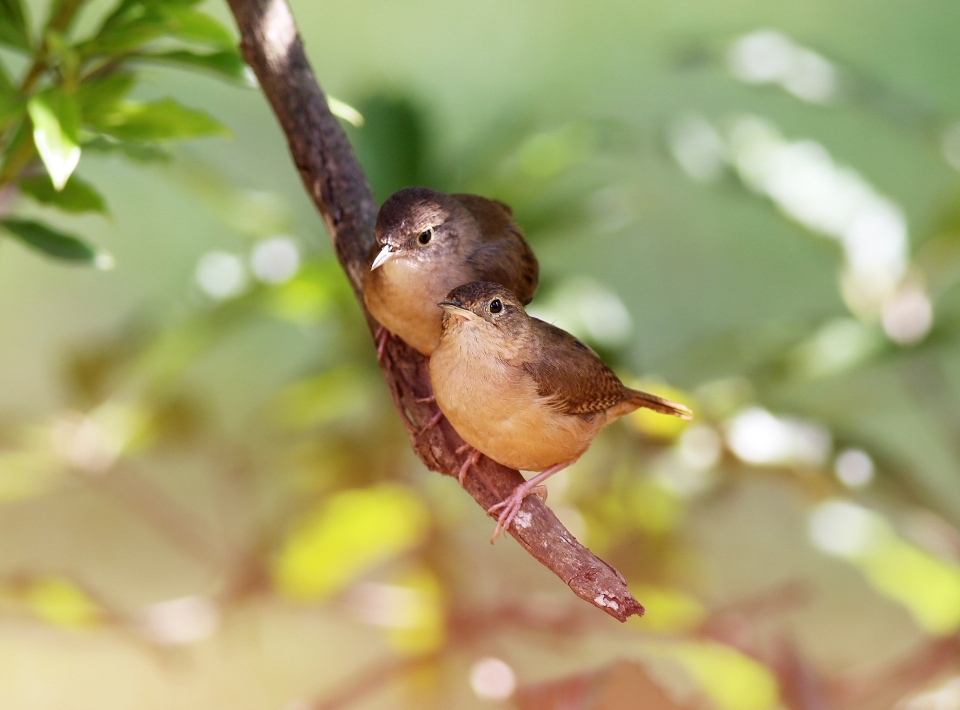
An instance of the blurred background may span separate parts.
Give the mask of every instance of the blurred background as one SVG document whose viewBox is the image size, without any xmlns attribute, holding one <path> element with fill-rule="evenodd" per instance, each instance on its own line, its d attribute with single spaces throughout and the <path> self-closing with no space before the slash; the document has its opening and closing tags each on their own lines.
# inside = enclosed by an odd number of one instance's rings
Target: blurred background
<svg viewBox="0 0 960 710">
<path fill-rule="evenodd" d="M 292 1 L 292 8 L 319 80 L 332 97 L 379 201 L 406 184 L 483 194 L 509 203 L 541 261 L 542 286 L 530 310 L 586 339 L 630 382 L 689 404 L 698 415 L 692 424 L 643 412 L 607 428 L 579 463 L 551 480 L 549 505 L 584 543 L 623 572 L 648 615 L 622 625 L 581 601 L 509 539 L 487 544 L 493 523 L 453 480 L 427 471 L 413 455 L 376 364 L 371 339 L 266 103 L 234 54 L 235 27 L 224 3 L 157 0 L 27 2 L 21 17 L 13 0 L 0 7 L 1 102 L 0 339 L 0 707 L 12 710 L 421 708 L 814 710 L 845 709 L 960 710 L 960 49 L 960 8 L 953 2 L 592 2 Z"/>
</svg>

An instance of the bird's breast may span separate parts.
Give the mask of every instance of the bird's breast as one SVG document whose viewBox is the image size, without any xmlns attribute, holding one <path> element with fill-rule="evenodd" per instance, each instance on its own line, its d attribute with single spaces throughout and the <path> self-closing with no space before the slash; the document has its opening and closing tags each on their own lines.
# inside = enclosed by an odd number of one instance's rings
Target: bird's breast
<svg viewBox="0 0 960 710">
<path fill-rule="evenodd" d="M 535 382 L 523 369 L 504 361 L 489 348 L 484 338 L 470 334 L 470 325 L 463 325 L 460 337 L 445 336 L 431 357 L 430 374 L 438 406 L 464 441 L 499 463 L 520 470 L 541 471 L 555 464 L 575 460 L 586 450 L 602 424 L 576 416 L 564 415 L 549 405 L 549 401 L 538 394 Z"/>
<path fill-rule="evenodd" d="M 386 328 L 423 354 L 430 355 L 440 340 L 442 311 L 437 305 L 457 283 L 449 286 L 449 281 L 457 279 L 455 275 L 445 276 L 441 269 L 410 259 L 395 259 L 366 274 L 364 292 L 364 300 L 372 315 Z"/>
</svg>

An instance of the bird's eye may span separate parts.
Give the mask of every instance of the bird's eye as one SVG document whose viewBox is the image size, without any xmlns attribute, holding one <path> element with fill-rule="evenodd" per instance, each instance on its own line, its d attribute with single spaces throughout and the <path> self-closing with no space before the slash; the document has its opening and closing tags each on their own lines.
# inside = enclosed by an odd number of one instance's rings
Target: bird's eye
<svg viewBox="0 0 960 710">
<path fill-rule="evenodd" d="M 425 230 L 419 234 L 418 239 L 419 244 L 423 245 L 427 245 L 432 240 L 433 234 L 433 230 L 434 229 L 430 228 Z"/>
<path fill-rule="evenodd" d="M 500 313 L 503 309 L 502 303 L 499 299 L 495 299 L 490 303 L 489 308 L 490 312 L 494 314 Z"/>
</svg>

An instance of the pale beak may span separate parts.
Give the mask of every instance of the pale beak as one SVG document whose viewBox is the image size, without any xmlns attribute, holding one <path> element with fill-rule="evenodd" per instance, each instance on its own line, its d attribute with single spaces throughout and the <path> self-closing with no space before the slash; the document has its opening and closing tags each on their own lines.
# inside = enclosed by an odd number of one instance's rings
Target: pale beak
<svg viewBox="0 0 960 710">
<path fill-rule="evenodd" d="M 462 303 L 458 301 L 442 301 L 437 305 L 452 315 L 458 316 L 466 320 L 471 320 L 480 318 L 475 313 L 462 307 Z"/>
<path fill-rule="evenodd" d="M 387 262 L 399 257 L 401 253 L 400 250 L 395 248 L 389 244 L 386 244 L 381 250 L 374 260 L 371 266 L 371 271 L 375 270 Z"/>
</svg>

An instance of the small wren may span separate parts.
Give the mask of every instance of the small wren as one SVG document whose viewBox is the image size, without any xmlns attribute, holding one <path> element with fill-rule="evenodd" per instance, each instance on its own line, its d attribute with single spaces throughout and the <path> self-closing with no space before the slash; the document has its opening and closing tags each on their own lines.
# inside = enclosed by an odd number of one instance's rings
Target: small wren
<svg viewBox="0 0 960 710">
<path fill-rule="evenodd" d="M 450 195 L 421 187 L 407 187 L 393 194 L 380 208 L 375 228 L 377 242 L 370 254 L 363 286 L 365 302 L 370 312 L 386 330 L 398 336 L 424 355 L 430 356 L 440 341 L 442 310 L 436 306 L 455 286 L 474 281 L 489 281 L 506 285 L 525 304 L 532 299 L 538 284 L 538 263 L 506 204 L 475 195 L 463 194 Z"/>
<path fill-rule="evenodd" d="M 527 314 L 520 300 L 505 286 L 477 281 L 454 288 L 439 305 L 444 309 L 441 339 L 428 364 L 437 405 L 460 436 L 476 451 L 461 470 L 461 482 L 467 468 L 482 454 L 507 467 L 540 473 L 516 488 L 505 500 L 487 512 L 501 511 L 493 537 L 512 523 L 526 496 L 533 492 L 546 493 L 541 482 L 574 462 L 586 451 L 601 428 L 615 419 L 642 407 L 689 420 L 693 417 L 688 407 L 625 386 L 592 349 L 565 331 Z"/>
</svg>

